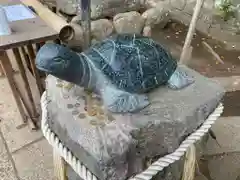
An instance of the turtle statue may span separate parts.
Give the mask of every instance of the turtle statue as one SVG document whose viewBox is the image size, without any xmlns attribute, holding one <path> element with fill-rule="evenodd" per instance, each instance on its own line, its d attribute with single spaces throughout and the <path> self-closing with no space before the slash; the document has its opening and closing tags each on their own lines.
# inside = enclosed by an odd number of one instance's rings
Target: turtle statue
<svg viewBox="0 0 240 180">
<path fill-rule="evenodd" d="M 95 44 L 85 51 L 81 53 L 77 53 L 66 47 L 61 45 L 48 43 L 41 47 L 36 57 L 36 67 L 40 70 L 52 75 L 58 78 L 91 90 L 102 97 L 103 103 L 108 110 L 112 112 L 119 113 L 135 112 L 140 110 L 149 105 L 147 93 L 156 88 L 162 85 L 167 85 L 172 89 L 180 89 L 185 87 L 194 82 L 193 78 L 187 75 L 188 74 L 178 67 L 177 61 L 158 43 L 148 37 L 136 34 L 116 34 L 100 42 Z"/>
</svg>

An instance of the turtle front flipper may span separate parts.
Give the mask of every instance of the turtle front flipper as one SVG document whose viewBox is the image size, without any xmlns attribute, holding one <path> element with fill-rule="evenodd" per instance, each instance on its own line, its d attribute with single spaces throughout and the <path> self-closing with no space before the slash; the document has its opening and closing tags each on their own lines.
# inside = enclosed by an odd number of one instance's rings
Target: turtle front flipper
<svg viewBox="0 0 240 180">
<path fill-rule="evenodd" d="M 110 85 L 111 86 L 106 86 L 101 93 L 102 97 L 105 107 L 107 107 L 108 110 L 114 113 L 131 113 L 136 112 L 141 110 L 150 104 L 146 95 L 142 94 L 134 94 L 120 90 Z"/>
<path fill-rule="evenodd" d="M 188 86 L 193 83 L 194 83 L 194 78 L 188 75 L 187 72 L 180 67 L 178 66 L 168 81 L 168 87 L 172 89 L 179 90 L 177 89 L 182 89 Z"/>
</svg>

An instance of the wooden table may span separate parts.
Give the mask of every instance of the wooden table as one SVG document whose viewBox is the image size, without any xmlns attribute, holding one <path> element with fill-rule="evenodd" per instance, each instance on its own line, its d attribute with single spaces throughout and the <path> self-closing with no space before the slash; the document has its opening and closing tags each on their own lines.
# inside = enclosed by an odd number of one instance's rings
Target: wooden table
<svg viewBox="0 0 240 180">
<path fill-rule="evenodd" d="M 30 19 L 21 20 L 9 22 L 12 33 L 12 35 L 0 36 L 0 58 L 1 67 L 11 88 L 12 92 L 22 119 L 25 125 L 27 122 L 27 117 L 31 118 L 31 121 L 35 128 L 37 128 L 37 124 L 36 119 L 39 116 L 37 112 L 33 97 L 28 80 L 24 66 L 23 57 L 29 57 L 30 62 L 34 77 L 40 94 L 42 94 L 44 90 L 41 83 L 38 71 L 35 66 L 35 52 L 32 44 L 42 43 L 46 41 L 52 40 L 56 40 L 58 37 L 58 33 L 46 24 L 42 19 L 32 12 L 35 17 Z M 19 86 L 14 77 L 14 73 L 10 59 L 6 51 L 11 49 L 15 57 L 19 71 L 24 83 L 25 90 L 23 91 L 20 90 Z M 18 0 L 0 0 L 0 4 L 4 6 L 23 4 Z M 27 93 L 27 98 L 28 99 L 24 98 L 24 93 Z"/>
</svg>

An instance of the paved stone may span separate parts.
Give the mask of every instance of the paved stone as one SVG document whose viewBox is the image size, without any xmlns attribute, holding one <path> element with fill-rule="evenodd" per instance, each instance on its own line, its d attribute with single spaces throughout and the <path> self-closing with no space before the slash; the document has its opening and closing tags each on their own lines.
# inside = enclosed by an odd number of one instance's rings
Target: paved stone
<svg viewBox="0 0 240 180">
<path fill-rule="evenodd" d="M 219 143 L 220 143 L 221 147 L 219 147 L 215 141 L 210 138 L 209 139 L 206 148 L 205 154 L 212 154 L 228 152 L 233 152 L 240 151 L 240 135 L 239 131 L 240 125 L 240 117 L 221 117 L 213 127 L 212 130 L 213 128 L 214 133 L 215 133 Z"/>
<path fill-rule="evenodd" d="M 0 179 L 3 180 L 17 180 L 16 176 L 15 176 L 13 167 L 6 150 L 3 142 L 3 140 L 0 136 Z"/>
<path fill-rule="evenodd" d="M 227 154 L 223 156 L 216 157 L 210 160 L 209 160 L 208 164 L 210 175 L 213 180 L 236 180 L 240 173 L 240 168 L 239 170 L 240 164 L 240 154 L 236 153 L 232 154 Z"/>
<path fill-rule="evenodd" d="M 15 162 L 18 173 L 21 179 L 26 180 L 51 180 L 53 177 L 53 163 L 52 152 L 52 148 L 48 143 L 46 140 L 42 140 L 41 142 L 35 143 L 28 147 L 20 150 L 12 155 Z"/>
<path fill-rule="evenodd" d="M 1 128 L 8 145 L 11 152 L 15 151 L 19 149 L 27 144 L 37 140 L 38 139 L 42 137 L 42 135 L 41 131 L 36 132 L 32 132 L 29 127 L 25 127 L 21 129 L 16 129 L 17 126 L 22 123 L 20 115 L 16 106 L 16 104 L 9 86 L 5 78 L 0 78 L 0 112 L 2 120 L 1 124 Z M 17 80 L 21 80 L 18 77 Z M 37 101 L 35 102 L 39 102 L 41 101 Z"/>
</svg>

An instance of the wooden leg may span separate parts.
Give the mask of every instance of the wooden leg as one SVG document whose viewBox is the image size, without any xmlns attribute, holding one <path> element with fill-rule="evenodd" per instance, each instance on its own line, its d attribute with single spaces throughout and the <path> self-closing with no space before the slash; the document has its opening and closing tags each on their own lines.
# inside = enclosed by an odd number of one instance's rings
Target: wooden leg
<svg viewBox="0 0 240 180">
<path fill-rule="evenodd" d="M 4 71 L 1 64 L 0 65 L 0 77 L 3 76 L 4 76 Z"/>
<path fill-rule="evenodd" d="M 33 71 L 33 73 L 35 77 L 36 82 L 37 84 L 40 95 L 44 92 L 44 89 L 41 83 L 41 81 L 39 73 L 37 69 L 36 70 L 35 61 L 35 55 L 34 50 L 32 46 L 33 45 L 27 45 L 28 54 L 29 54 L 31 62 L 31 67 Z"/>
<path fill-rule="evenodd" d="M 191 145 L 188 149 L 185 156 L 184 168 L 183 171 L 182 180 L 194 180 L 195 176 L 195 172 L 196 158 L 196 149 L 194 145 Z"/>
<path fill-rule="evenodd" d="M 36 51 L 38 52 L 41 47 L 46 43 L 44 42 L 40 42 L 42 43 L 36 43 Z"/>
<path fill-rule="evenodd" d="M 28 113 L 31 118 L 30 119 L 32 120 L 34 127 L 35 125 L 34 129 L 38 128 L 36 126 L 35 117 L 36 119 L 38 115 L 34 101 L 30 86 L 28 80 L 27 75 L 26 75 L 24 67 L 20 53 L 18 48 L 13 48 L 12 50 L 16 60 L 17 64 L 18 65 L 21 76 L 24 83 L 25 88 L 27 95 L 28 98 L 30 102 L 30 104 L 31 108 L 27 103 L 27 101 L 24 96 L 22 92 L 19 92 L 23 103 Z"/>
<path fill-rule="evenodd" d="M 60 156 L 59 155 L 57 151 L 55 150 L 53 150 L 53 156 L 54 166 L 54 170 L 55 180 L 67 180 L 66 169 L 66 163 L 62 157 Z"/>
<path fill-rule="evenodd" d="M 18 90 L 16 84 L 14 80 L 13 71 L 11 64 L 11 63 L 6 52 L 4 51 L 0 51 L 1 57 L 2 58 L 0 62 L 1 62 L 1 65 L 5 74 L 6 78 L 7 79 L 9 84 L 12 91 L 12 93 L 16 102 L 18 109 L 24 124 L 26 124 L 27 121 L 25 113 L 23 106 L 23 105 L 20 98 L 18 94 Z"/>
</svg>

